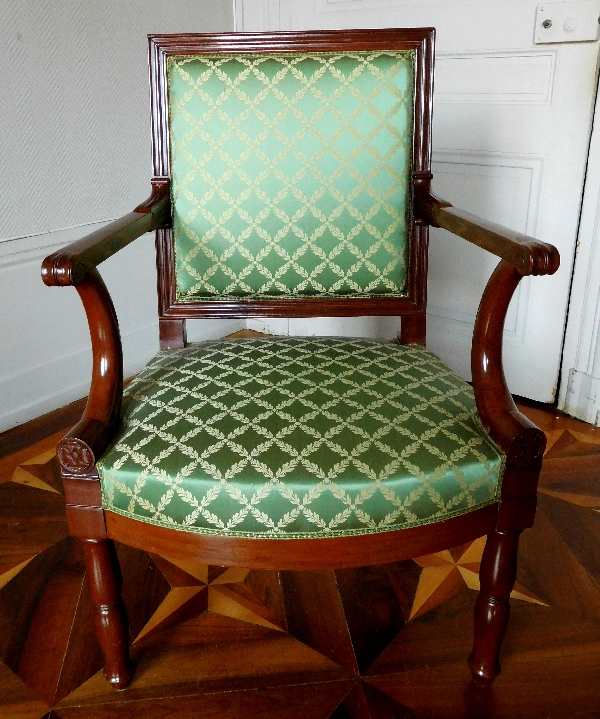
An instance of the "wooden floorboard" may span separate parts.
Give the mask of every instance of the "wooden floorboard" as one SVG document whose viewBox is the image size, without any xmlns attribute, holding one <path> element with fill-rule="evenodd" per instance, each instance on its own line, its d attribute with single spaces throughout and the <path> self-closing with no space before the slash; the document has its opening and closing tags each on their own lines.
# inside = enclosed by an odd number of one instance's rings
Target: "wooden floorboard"
<svg viewBox="0 0 600 719">
<path fill-rule="evenodd" d="M 0 459 L 17 452 L 23 450 L 57 432 L 64 432 L 65 428 L 70 428 L 79 421 L 85 407 L 86 397 L 66 406 L 0 434 Z"/>
<path fill-rule="evenodd" d="M 535 527 L 523 534 L 510 623 L 502 654 L 502 673 L 490 689 L 478 690 L 470 683 L 466 661 L 472 638 L 472 614 L 483 542 L 479 540 L 432 557 L 354 570 L 297 573 L 238 570 L 178 562 L 122 546 L 118 548 L 137 670 L 131 688 L 117 694 L 101 675 L 102 659 L 91 626 L 91 608 L 84 585 L 84 568 L 79 544 L 68 535 L 53 448 L 81 410 L 81 403 L 0 436 L 0 719 L 114 719 L 170 717 L 320 719 L 358 717 L 367 698 L 383 719 L 394 716 L 409 719 L 592 719 L 600 716 L 600 430 L 541 405 L 522 403 L 523 411 L 546 432 L 548 440 Z"/>
</svg>

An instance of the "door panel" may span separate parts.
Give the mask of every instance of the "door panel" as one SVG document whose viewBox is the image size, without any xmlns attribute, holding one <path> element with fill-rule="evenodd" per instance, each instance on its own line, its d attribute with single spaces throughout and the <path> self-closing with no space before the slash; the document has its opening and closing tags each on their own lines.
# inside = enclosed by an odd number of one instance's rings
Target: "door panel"
<svg viewBox="0 0 600 719">
<path fill-rule="evenodd" d="M 317 0 L 300 4 L 285 0 L 245 0 L 243 7 L 243 30 L 405 26 L 434 26 L 437 30 L 436 78 L 433 138 L 434 192 L 457 206 L 557 245 L 562 257 L 561 268 L 555 276 L 523 280 L 510 309 L 505 330 L 504 354 L 507 378 L 512 392 L 541 401 L 553 401 L 557 383 L 595 91 L 598 42 L 588 42 L 535 46 L 533 40 L 537 0 L 511 0 L 500 3 L 466 0 Z M 480 295 L 497 261 L 494 257 L 441 230 L 431 230 L 428 345 L 465 378 L 469 378 L 471 333 Z M 297 320 L 289 323 L 290 333 L 317 334 L 343 326 L 311 320 Z M 356 320 L 357 333 L 379 334 L 393 325 Z M 344 319 L 343 331 L 352 331 L 353 324 Z"/>
</svg>

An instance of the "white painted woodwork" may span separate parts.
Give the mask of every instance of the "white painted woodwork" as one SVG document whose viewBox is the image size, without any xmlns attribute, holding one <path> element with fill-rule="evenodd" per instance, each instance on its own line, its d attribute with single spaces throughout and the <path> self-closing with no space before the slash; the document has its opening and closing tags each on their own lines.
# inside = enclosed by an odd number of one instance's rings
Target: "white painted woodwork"
<svg viewBox="0 0 600 719">
<path fill-rule="evenodd" d="M 564 349 L 561 382 L 558 403 L 559 408 L 587 422 L 600 426 L 600 98 L 596 104 L 594 128 L 591 142 L 579 235 L 578 247 L 573 279 Z"/>
<path fill-rule="evenodd" d="M 597 42 L 539 45 L 533 43 L 538 0 L 506 0 L 499 2 L 463 0 L 309 0 L 300 4 L 285 0 L 237 0 L 238 28 L 244 30 L 329 29 L 352 27 L 433 26 L 437 28 L 437 46 L 433 146 L 434 191 L 457 206 L 557 245 L 562 257 L 561 270 L 552 277 L 525 279 L 509 311 L 504 342 L 505 368 L 511 391 L 543 402 L 555 399 L 596 84 Z M 431 232 L 428 345 L 465 378 L 469 378 L 470 339 L 479 298 L 496 261 L 491 255 L 441 230 Z M 290 321 L 288 331 L 299 334 L 350 331 L 350 321 Z M 369 323 L 361 319 L 356 324 L 361 333 L 369 332 Z M 382 332 L 382 322 L 373 320 L 372 334 Z"/>
<path fill-rule="evenodd" d="M 542 2 L 537 9 L 535 29 L 535 40 L 536 44 L 590 41 L 598 40 L 599 30 L 600 0 L 569 0 L 561 2 Z"/>
</svg>

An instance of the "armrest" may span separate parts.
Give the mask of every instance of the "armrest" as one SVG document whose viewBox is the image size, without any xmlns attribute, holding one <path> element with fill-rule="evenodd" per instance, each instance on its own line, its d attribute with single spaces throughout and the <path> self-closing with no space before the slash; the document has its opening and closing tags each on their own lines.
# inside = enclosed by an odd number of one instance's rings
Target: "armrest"
<svg viewBox="0 0 600 719">
<path fill-rule="evenodd" d="M 507 456 L 507 468 L 539 467 L 546 444 L 545 434 L 519 412 L 507 387 L 502 364 L 502 344 L 504 323 L 511 298 L 523 276 L 552 274 L 558 270 L 560 259 L 556 247 L 456 208 L 431 194 L 427 182 L 415 186 L 414 207 L 416 221 L 445 229 L 502 258 L 488 282 L 481 300 L 475 324 L 472 344 L 471 363 L 473 388 L 478 412 L 485 429 Z M 503 487 L 503 497 L 514 492 L 513 487 Z"/>
<path fill-rule="evenodd" d="M 536 275 L 553 274 L 559 268 L 559 254 L 554 246 L 541 242 L 530 236 L 514 231 L 452 206 L 451 204 L 437 198 L 424 188 L 417 187 L 415 193 L 415 216 L 421 221 L 436 227 L 441 227 L 494 254 L 515 266 L 520 275 Z"/>
<path fill-rule="evenodd" d="M 63 474 L 84 477 L 94 477 L 96 460 L 103 454 L 116 433 L 120 418 L 123 384 L 122 347 L 117 318 L 109 292 L 95 267 L 144 233 L 168 224 L 170 220 L 169 180 L 165 178 L 153 178 L 151 197 L 131 213 L 55 253 L 45 259 L 42 266 L 42 280 L 49 286 L 75 285 L 84 306 L 91 336 L 93 363 L 91 385 L 87 403 L 81 421 L 59 442 L 57 455 Z"/>
<path fill-rule="evenodd" d="M 457 208 L 433 195 L 427 183 L 416 183 L 414 201 L 415 221 L 445 229 L 502 258 L 488 282 L 481 300 L 475 324 L 472 344 L 471 363 L 473 388 L 478 412 L 485 429 L 507 456 L 507 468 L 539 467 L 546 442 L 545 434 L 518 411 L 506 383 L 502 361 L 502 344 L 504 324 L 510 300 L 523 276 L 551 274 L 557 271 L 560 261 L 559 253 L 555 247 Z M 503 487 L 503 496 L 515 490 Z"/>
<path fill-rule="evenodd" d="M 156 228 L 166 226 L 170 221 L 170 213 L 169 178 L 153 178 L 152 183 L 152 195 L 132 212 L 54 253 L 46 258 L 42 265 L 42 279 L 47 286 L 77 285 L 84 281 L 87 273 L 138 237 Z"/>
</svg>

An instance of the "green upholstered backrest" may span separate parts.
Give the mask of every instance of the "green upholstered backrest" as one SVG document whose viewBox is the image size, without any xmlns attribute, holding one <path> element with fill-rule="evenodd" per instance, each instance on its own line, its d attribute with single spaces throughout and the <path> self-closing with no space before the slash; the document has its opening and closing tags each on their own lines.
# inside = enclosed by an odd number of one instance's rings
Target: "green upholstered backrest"
<svg viewBox="0 0 600 719">
<path fill-rule="evenodd" d="M 413 123 L 414 51 L 372 51 L 170 56 L 167 64 L 172 189 L 177 300 L 184 301 L 228 299 L 322 297 L 397 297 L 406 295 Z"/>
</svg>

